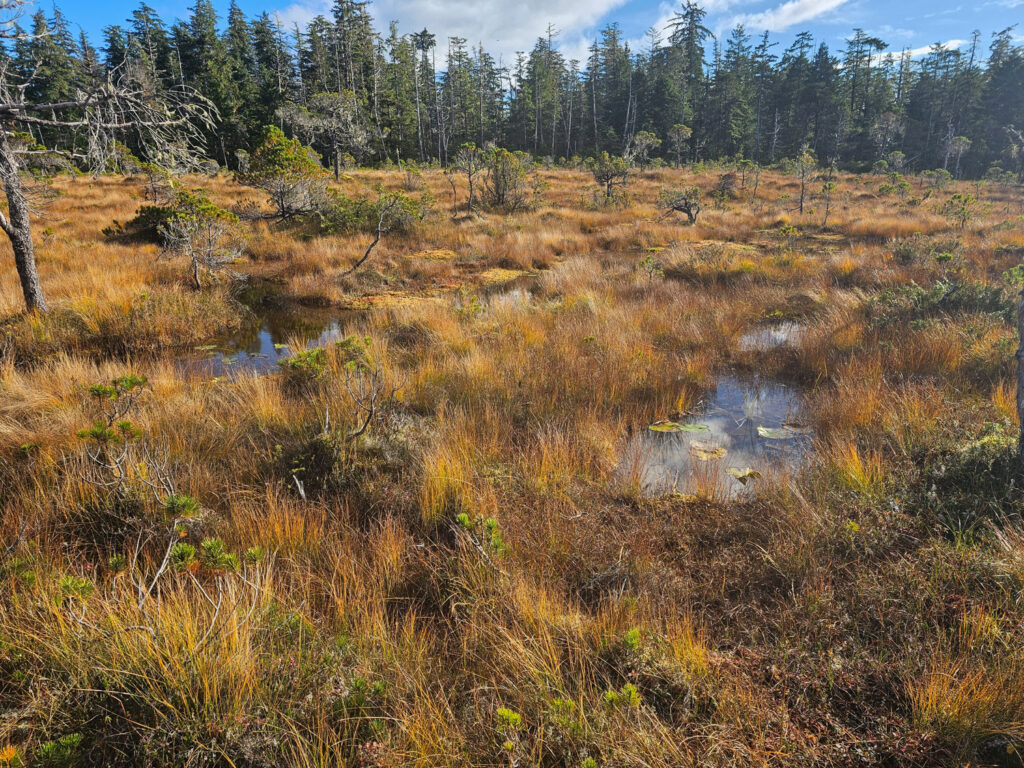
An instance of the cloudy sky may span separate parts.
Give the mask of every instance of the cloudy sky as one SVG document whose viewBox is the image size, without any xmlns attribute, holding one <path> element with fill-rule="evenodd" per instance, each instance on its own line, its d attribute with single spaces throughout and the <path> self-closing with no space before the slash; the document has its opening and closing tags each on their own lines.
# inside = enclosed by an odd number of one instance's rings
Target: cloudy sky
<svg viewBox="0 0 1024 768">
<path fill-rule="evenodd" d="M 1024 0 L 789 0 L 706 0 L 709 26 L 721 35 L 740 22 L 754 36 L 767 29 L 783 48 L 798 31 L 808 30 L 838 51 L 851 30 L 857 26 L 887 42 L 893 51 L 909 48 L 920 54 L 936 41 L 954 46 L 965 44 L 974 29 L 980 30 L 986 47 L 992 32 L 1024 21 Z M 390 20 L 398 20 L 403 33 L 426 28 L 438 35 L 439 55 L 448 35 L 464 37 L 472 44 L 481 43 L 506 63 L 512 63 L 516 51 L 527 50 L 551 24 L 557 32 L 561 49 L 572 56 L 584 59 L 586 47 L 604 24 L 618 21 L 626 37 L 637 46 L 645 46 L 645 32 L 652 27 L 663 30 L 675 7 L 664 0 L 374 0 L 370 8 L 379 29 L 386 29 Z M 94 0 L 63 0 L 57 4 L 97 42 L 105 25 L 122 21 L 138 4 L 138 0 L 105 0 L 98 10 Z M 315 15 L 329 12 L 332 0 L 238 0 L 242 8 L 251 15 L 266 10 L 277 13 L 284 24 L 305 23 Z M 193 0 L 148 0 L 166 20 L 184 16 Z M 228 0 L 213 0 L 219 11 L 226 12 Z M 1024 42 L 1024 23 L 1019 23 L 1018 39 Z M 48 11 L 51 0 L 36 0 Z"/>
</svg>

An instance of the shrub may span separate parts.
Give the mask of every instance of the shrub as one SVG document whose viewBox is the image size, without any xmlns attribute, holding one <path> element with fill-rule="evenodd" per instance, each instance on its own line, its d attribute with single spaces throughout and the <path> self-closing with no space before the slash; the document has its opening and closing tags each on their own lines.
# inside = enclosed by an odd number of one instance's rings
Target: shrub
<svg viewBox="0 0 1024 768">
<path fill-rule="evenodd" d="M 320 163 L 319 155 L 311 148 L 294 139 L 288 139 L 280 129 L 270 125 L 265 131 L 259 145 L 250 156 L 247 169 L 236 174 L 236 179 L 241 183 L 264 191 L 269 195 L 278 217 L 285 219 L 317 210 L 323 202 L 327 173 Z"/>
<path fill-rule="evenodd" d="M 484 191 L 483 196 L 486 204 L 491 207 L 511 212 L 522 210 L 528 207 L 530 200 L 530 188 L 528 184 L 528 172 L 529 156 L 521 152 L 511 152 L 498 146 L 489 150 L 485 155 Z"/>
<path fill-rule="evenodd" d="M 701 210 L 700 190 L 695 186 L 675 190 L 662 190 L 659 196 L 659 205 L 667 213 L 678 212 L 686 214 L 689 224 L 694 225 Z"/>
<path fill-rule="evenodd" d="M 619 197 L 618 193 L 620 189 L 625 187 L 628 178 L 629 164 L 625 158 L 617 156 L 612 156 L 607 152 L 603 152 L 588 161 L 588 166 L 596 182 L 603 187 L 603 199 L 606 204 L 613 202 Z"/>
<path fill-rule="evenodd" d="M 941 190 L 946 188 L 952 181 L 952 175 L 945 169 L 924 170 L 921 175 L 925 180 L 929 188 L 935 190 Z"/>
<path fill-rule="evenodd" d="M 301 391 L 322 377 L 327 369 L 328 361 L 326 347 L 315 347 L 311 349 L 298 351 L 292 356 L 278 362 L 285 376 L 284 383 L 289 390 L 296 391 Z"/>
<path fill-rule="evenodd" d="M 971 194 L 957 192 L 941 206 L 941 213 L 953 223 L 957 224 L 960 230 L 964 230 L 968 222 L 985 211 L 985 206 L 981 203 Z"/>
<path fill-rule="evenodd" d="M 630 143 L 628 155 L 640 168 L 641 173 L 645 170 L 651 159 L 651 153 L 662 145 L 662 141 L 656 135 L 648 131 L 639 131 L 633 137 Z"/>
<path fill-rule="evenodd" d="M 969 313 L 982 313 L 994 315 L 1007 322 L 1011 322 L 1014 314 L 1014 309 L 1000 286 L 971 281 L 954 282 L 941 280 L 929 289 L 915 283 L 886 290 L 879 294 L 869 305 L 869 315 L 876 326 L 931 317 L 942 314 Z"/>
<path fill-rule="evenodd" d="M 190 278 L 196 291 L 202 289 L 201 272 L 214 273 L 223 270 L 225 266 L 239 256 L 236 240 L 237 216 L 213 204 L 203 190 L 181 190 L 177 194 L 165 221 L 157 227 L 164 242 L 165 252 L 183 255 L 190 260 Z"/>
<path fill-rule="evenodd" d="M 888 174 L 886 182 L 879 187 L 879 193 L 885 195 L 896 195 L 902 199 L 909 195 L 912 190 L 910 183 L 906 180 L 904 176 L 896 171 L 893 171 Z"/>
<path fill-rule="evenodd" d="M 424 217 L 426 208 L 423 203 L 403 193 L 379 191 L 377 200 L 351 198 L 331 188 L 326 192 L 324 204 L 316 214 L 320 234 L 327 235 L 360 232 L 374 233 L 381 223 L 382 231 L 407 232 Z M 384 221 L 380 222 L 381 212 L 385 212 Z"/>
<path fill-rule="evenodd" d="M 115 219 L 110 226 L 101 230 L 106 238 L 113 240 L 119 240 L 129 242 L 148 242 L 157 243 L 161 241 L 160 229 L 170 218 L 173 214 L 173 207 L 169 204 L 164 205 L 144 205 L 139 207 L 134 217 L 123 224 Z"/>
</svg>

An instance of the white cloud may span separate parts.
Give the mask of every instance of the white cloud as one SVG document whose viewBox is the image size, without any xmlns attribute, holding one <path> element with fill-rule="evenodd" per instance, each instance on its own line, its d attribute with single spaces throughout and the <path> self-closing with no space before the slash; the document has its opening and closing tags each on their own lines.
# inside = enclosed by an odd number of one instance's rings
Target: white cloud
<svg viewBox="0 0 1024 768">
<path fill-rule="evenodd" d="M 303 28 L 317 15 L 328 15 L 331 7 L 330 0 L 311 0 L 307 2 L 297 2 L 275 12 L 274 15 L 280 24 L 287 30 L 291 30 L 297 24 Z"/>
<path fill-rule="evenodd" d="M 730 25 L 742 24 L 748 29 L 756 31 L 766 30 L 772 32 L 782 31 L 794 25 L 806 22 L 838 8 L 849 0 L 790 0 L 780 5 L 758 13 L 740 15 L 734 18 Z"/>
<path fill-rule="evenodd" d="M 913 58 L 917 58 L 925 55 L 931 52 L 933 46 L 931 45 L 909 49 L 910 56 Z M 953 39 L 940 44 L 947 49 L 958 49 L 969 42 L 969 41 L 961 39 Z"/>
<path fill-rule="evenodd" d="M 402 34 L 427 29 L 437 35 L 437 58 L 439 67 L 447 48 L 447 37 L 454 36 L 465 38 L 470 47 L 480 43 L 505 65 L 513 65 L 516 51 L 530 51 L 538 37 L 544 36 L 550 23 L 558 33 L 557 45 L 566 57 L 584 58 L 595 27 L 607 13 L 624 4 L 627 0 L 378 0 L 369 7 L 377 29 L 385 32 L 391 20 L 397 20 Z M 298 0 L 277 12 L 281 22 L 291 28 L 296 22 L 302 26 L 318 14 L 329 14 L 332 0 Z"/>
</svg>

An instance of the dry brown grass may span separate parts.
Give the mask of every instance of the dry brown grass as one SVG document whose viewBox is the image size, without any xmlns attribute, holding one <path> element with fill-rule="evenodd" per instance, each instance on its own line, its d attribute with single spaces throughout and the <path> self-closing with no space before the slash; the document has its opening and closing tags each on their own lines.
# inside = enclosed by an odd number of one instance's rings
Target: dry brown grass
<svg viewBox="0 0 1024 768">
<path fill-rule="evenodd" d="M 930 490 L 943 471 L 978 476 L 965 457 L 1016 429 L 1011 366 L 1012 330 L 998 311 L 892 301 L 885 291 L 949 278 L 996 286 L 1024 238 L 1019 222 L 994 212 L 960 236 L 928 205 L 897 207 L 846 174 L 828 231 L 817 213 L 796 213 L 792 179 L 765 172 L 758 194 L 708 206 L 695 228 L 662 216 L 655 205 L 661 186 L 698 184 L 709 196 L 719 173 L 656 169 L 632 180 L 626 207 L 595 207 L 591 179 L 577 170 L 543 170 L 544 196 L 532 211 L 451 215 L 448 183 L 437 170 L 423 174 L 436 210 L 410 233 L 387 237 L 363 270 L 343 276 L 365 246 L 363 236 L 314 237 L 270 223 L 248 225 L 244 270 L 294 314 L 369 308 L 344 320 L 358 354 L 398 391 L 357 440 L 345 438 L 361 419 L 346 379 L 354 348 L 329 346 L 321 372 L 210 377 L 185 371 L 177 358 L 247 320 L 225 284 L 200 294 L 182 285 L 180 263 L 157 259 L 156 249 L 106 242 L 101 228 L 132 215 L 141 198 L 138 184 L 121 179 L 60 179 L 49 234 L 40 233 L 40 270 L 56 309 L 48 317 L 20 316 L 9 259 L 0 268 L 6 335 L 0 338 L 0 533 L 12 547 L 0 563 L 0 704 L 0 742 L 31 758 L 49 740 L 82 733 L 78 764 L 231 765 L 780 765 L 936 764 L 987 759 L 992 747 L 1021 744 L 1021 622 L 1013 585 L 1024 576 L 1019 543 L 1005 516 L 950 532 L 950 504 Z M 654 420 L 686 417 L 729 369 L 799 387 L 814 436 L 806 463 L 772 466 L 739 498 L 730 493 L 719 461 L 703 462 L 692 494 L 651 494 L 624 448 Z M 267 556 L 244 572 L 259 594 L 250 617 L 241 582 L 215 569 L 170 571 L 152 608 L 143 609 L 109 558 L 130 555 L 143 530 L 139 568 L 155 572 L 169 521 L 143 482 L 112 495 L 81 478 L 85 443 L 74 435 L 95 417 L 86 387 L 132 371 L 150 378 L 131 420 L 166 455 L 178 489 L 202 504 L 179 538 L 195 546 L 216 536 L 234 553 L 261 546 Z M 893 255 L 900 240 L 918 232 L 936 249 L 959 237 L 959 272 L 927 255 L 903 263 Z M 783 321 L 798 323 L 801 333 L 778 347 L 748 349 L 743 334 Z M 403 185 L 398 173 L 355 170 L 340 183 L 348 195 Z M 254 196 L 225 177 L 191 180 L 227 206 Z M 203 597 L 223 579 L 228 586 L 220 610 Z M 989 505 L 964 482 L 967 508 Z M 665 273 L 643 269 L 649 255 Z"/>
</svg>

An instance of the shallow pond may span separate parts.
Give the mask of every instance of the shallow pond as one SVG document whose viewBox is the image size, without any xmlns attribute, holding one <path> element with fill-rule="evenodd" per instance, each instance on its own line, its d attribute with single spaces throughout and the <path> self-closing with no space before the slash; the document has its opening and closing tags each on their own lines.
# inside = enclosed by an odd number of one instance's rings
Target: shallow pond
<svg viewBox="0 0 1024 768">
<path fill-rule="evenodd" d="M 629 441 L 619 466 L 621 477 L 636 480 L 645 493 L 656 495 L 674 492 L 695 493 L 722 498 L 733 498 L 755 487 L 762 476 L 784 472 L 800 463 L 809 448 L 812 436 L 802 420 L 801 397 L 798 390 L 779 383 L 756 380 L 744 381 L 729 374 L 719 378 L 716 388 L 708 393 L 702 406 L 694 413 L 676 422 L 661 422 L 644 428 Z"/>
<path fill-rule="evenodd" d="M 264 311 L 257 311 L 253 320 L 237 333 L 224 338 L 215 344 L 198 348 L 178 360 L 178 368 L 193 374 L 212 377 L 230 376 L 245 372 L 264 374 L 279 370 L 278 363 L 294 354 L 293 346 L 308 348 L 322 346 L 345 337 L 350 332 L 345 329 L 363 313 L 350 310 L 307 308 L 295 308 Z"/>
<path fill-rule="evenodd" d="M 789 321 L 754 328 L 744 333 L 739 340 L 739 350 L 744 351 L 764 351 L 796 344 L 806 331 L 805 327 L 800 323 Z"/>
</svg>

